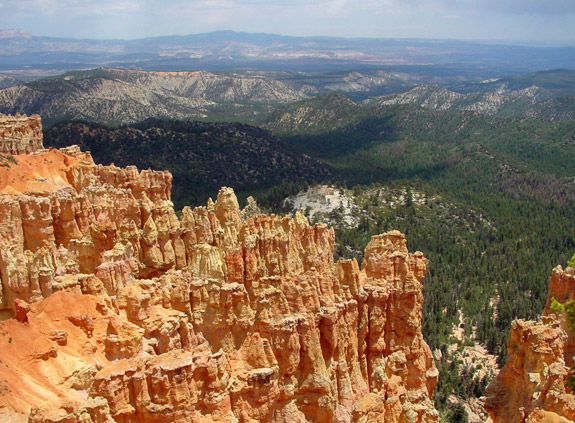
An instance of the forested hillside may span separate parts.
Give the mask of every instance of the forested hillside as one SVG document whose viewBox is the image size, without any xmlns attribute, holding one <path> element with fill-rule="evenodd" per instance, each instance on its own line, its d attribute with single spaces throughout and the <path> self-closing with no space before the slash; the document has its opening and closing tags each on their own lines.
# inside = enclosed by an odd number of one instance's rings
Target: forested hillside
<svg viewBox="0 0 575 423">
<path fill-rule="evenodd" d="M 96 162 L 104 164 L 114 163 L 118 166 L 136 165 L 140 169 L 167 169 L 173 174 L 172 197 L 177 208 L 204 203 L 207 198 L 216 194 L 221 186 L 230 186 L 245 197 L 246 193 L 267 188 L 284 182 L 297 180 L 316 181 L 331 179 L 333 174 L 329 167 L 306 155 L 295 151 L 281 140 L 264 130 L 247 125 L 227 123 L 180 122 L 172 121 L 149 120 L 139 124 L 112 129 L 94 124 L 74 123 L 64 123 L 51 128 L 45 132 L 44 142 L 46 146 L 60 147 L 72 144 L 79 144 L 83 150 L 91 151 Z"/>
<path fill-rule="evenodd" d="M 444 309 L 464 306 L 467 315 L 485 327 L 477 333 L 496 352 L 503 354 L 502 344 L 496 339 L 500 331 L 490 331 L 488 327 L 493 323 L 499 328 L 506 328 L 512 316 L 533 316 L 534 310 L 541 310 L 549 267 L 565 261 L 564 256 L 575 249 L 571 208 L 575 198 L 575 121 L 553 122 L 540 120 L 488 118 L 473 112 L 445 113 L 409 106 L 358 108 L 356 115 L 348 103 L 340 118 L 346 121 L 331 131 L 321 118 L 313 125 L 288 127 L 290 117 L 302 113 L 294 104 L 273 113 L 264 125 L 282 136 L 295 148 L 321 159 L 337 169 L 342 182 L 349 187 L 360 185 L 359 192 L 369 192 L 371 184 L 403 186 L 443 198 L 461 208 L 446 215 L 429 212 L 438 206 L 432 202 L 421 207 L 411 202 L 385 213 L 368 213 L 359 230 L 347 235 L 347 242 L 354 243 L 355 237 L 362 238 L 361 231 L 375 232 L 392 226 L 407 232 L 412 248 L 423 250 L 432 261 L 427 304 L 432 317 L 428 322 L 428 334 L 432 344 L 439 346 L 443 340 L 440 333 L 451 330 L 446 320 L 452 320 L 454 313 L 442 313 Z M 325 115 L 338 116 L 343 99 L 332 96 L 299 103 L 308 115 L 313 115 L 313 102 Z M 472 209 L 480 218 L 475 226 L 450 222 L 449 215 L 459 216 L 469 214 Z M 381 199 L 374 196 L 363 208 L 375 208 Z"/>
<path fill-rule="evenodd" d="M 469 370 L 447 358 L 447 353 L 453 331 L 460 323 L 461 310 L 467 340 L 481 342 L 504 363 L 507 337 L 512 318 L 537 318 L 545 300 L 550 269 L 565 262 L 575 249 L 573 210 L 575 198 L 575 121 L 555 122 L 542 120 L 489 118 L 474 112 L 446 113 L 410 106 L 367 107 L 354 109 L 349 103 L 342 109 L 342 98 L 324 98 L 300 103 L 301 109 L 292 104 L 274 112 L 263 125 L 281 135 L 295 148 L 321 159 L 338 170 L 341 183 L 351 189 L 358 207 L 359 226 L 353 229 L 343 225 L 338 229 L 340 244 L 337 250 L 343 256 L 357 256 L 370 235 L 394 228 L 406 232 L 409 248 L 423 251 L 430 261 L 425 290 L 424 326 L 426 338 L 433 349 L 441 349 L 445 367 L 436 398 L 438 407 L 445 409 L 447 396 L 454 392 L 464 396 L 479 395 L 485 382 L 476 380 L 476 387 L 470 386 Z M 302 113 L 312 116 L 315 101 L 322 114 L 332 116 L 337 124 L 332 129 L 322 120 L 303 126 L 289 126 L 292 117 Z"/>
</svg>

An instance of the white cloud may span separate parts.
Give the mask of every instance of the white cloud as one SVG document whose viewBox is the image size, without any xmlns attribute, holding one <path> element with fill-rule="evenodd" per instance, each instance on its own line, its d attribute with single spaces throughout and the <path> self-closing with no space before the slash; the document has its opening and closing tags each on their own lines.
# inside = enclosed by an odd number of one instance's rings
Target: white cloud
<svg viewBox="0 0 575 423">
<path fill-rule="evenodd" d="M 346 0 L 331 0 L 329 4 L 327 9 L 329 14 L 332 15 L 336 15 L 341 12 L 344 8 L 346 4 Z"/>
<path fill-rule="evenodd" d="M 575 1 L 571 0 L 509 0 L 505 1 L 497 0 L 478 0 L 479 5 L 478 6 L 487 11 L 499 11 L 512 14 L 536 14 L 547 15 L 562 14 L 566 13 L 571 14 L 575 14 Z"/>
<path fill-rule="evenodd" d="M 30 14 L 47 14 L 52 15 L 57 13 L 63 16 L 75 16 L 83 14 L 114 14 L 120 11 L 133 11 L 139 9 L 142 1 L 134 0 L 102 0 L 98 1 L 82 0 L 7 0 L 3 3 L 12 10 L 17 10 L 24 11 Z"/>
<path fill-rule="evenodd" d="M 198 9 L 231 9 L 238 6 L 236 2 L 224 0 L 202 0 L 195 2 L 183 2 L 183 4 L 190 4 L 191 8 Z"/>
<path fill-rule="evenodd" d="M 575 0 L 430 0 L 426 1 L 420 0 L 366 0 L 359 3 L 358 7 L 369 9 L 377 9 L 380 13 L 391 14 L 401 14 L 419 12 L 436 12 L 445 11 L 450 14 L 459 13 L 471 13 L 476 12 L 487 13 L 500 12 L 511 14 L 535 14 L 548 15 L 570 13 L 575 13 Z"/>
</svg>

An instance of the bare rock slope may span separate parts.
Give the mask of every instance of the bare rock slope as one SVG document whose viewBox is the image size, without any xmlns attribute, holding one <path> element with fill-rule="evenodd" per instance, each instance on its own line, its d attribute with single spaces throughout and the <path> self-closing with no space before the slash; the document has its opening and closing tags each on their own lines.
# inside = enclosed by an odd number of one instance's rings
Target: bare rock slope
<svg viewBox="0 0 575 423">
<path fill-rule="evenodd" d="M 435 110 L 455 112 L 462 111 L 470 111 L 489 116 L 509 117 L 523 117 L 556 120 L 572 120 L 575 116 L 573 110 L 573 95 L 566 88 L 563 95 L 554 90 L 535 85 L 511 88 L 506 84 L 502 83 L 500 87 L 492 87 L 492 91 L 478 91 L 466 93 L 461 93 L 436 85 L 419 85 L 403 93 L 388 95 L 368 100 L 368 104 L 384 106 L 414 104 L 421 107 Z"/>
<path fill-rule="evenodd" d="M 1 307 L 7 319 L 0 323 L 0 420 L 4 422 L 64 423 L 207 422 L 435 422 L 439 420 L 430 398 L 439 374 L 421 332 L 422 284 L 427 262 L 421 253 L 408 253 L 404 236 L 396 231 L 371 238 L 361 269 L 355 259 L 333 263 L 334 231 L 323 225 L 310 226 L 302 214 L 291 217 L 256 215 L 244 221 L 232 189 L 222 187 L 215 202 L 209 201 L 206 207 L 186 208 L 178 219 L 170 202 L 170 173 L 95 165 L 89 154 L 72 147 L 61 150 L 42 150 L 14 156 L 16 163 L 0 169 L 0 245 Z"/>
</svg>

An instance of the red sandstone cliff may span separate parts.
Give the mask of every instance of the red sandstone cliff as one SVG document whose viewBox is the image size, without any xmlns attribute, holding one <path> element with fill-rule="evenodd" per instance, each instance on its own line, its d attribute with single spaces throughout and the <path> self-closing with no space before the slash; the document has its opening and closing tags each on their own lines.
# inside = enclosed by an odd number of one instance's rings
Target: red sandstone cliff
<svg viewBox="0 0 575 423">
<path fill-rule="evenodd" d="M 71 148 L 16 155 L 16 164 L 0 169 L 0 246 L 1 308 L 8 319 L 0 324 L 0 421 L 45 423 L 211 422 L 269 423 L 316 422 L 435 422 L 439 420 L 430 398 L 439 374 L 421 332 L 422 284 L 427 262 L 421 253 L 409 254 L 403 234 L 392 232 L 371 238 L 361 270 L 354 259 L 333 263 L 334 232 L 324 225 L 310 226 L 301 213 L 294 218 L 258 215 L 243 221 L 234 192 L 226 187 L 205 207 L 185 208 L 178 219 L 170 201 L 170 173 L 94 165 L 90 155 Z"/>
<path fill-rule="evenodd" d="M 575 282 L 574 271 L 571 267 L 564 270 L 559 266 L 554 269 L 550 279 L 547 305 L 539 322 L 519 320 L 513 322 L 508 342 L 508 356 L 506 364 L 497 377 L 488 387 L 486 392 L 487 400 L 485 406 L 495 423 L 565 423 L 575 421 L 575 396 L 565 385 L 565 379 L 572 364 L 575 353 L 575 336 L 569 329 L 563 312 L 554 312 L 550 307 L 552 297 L 562 303 L 575 298 Z"/>
</svg>

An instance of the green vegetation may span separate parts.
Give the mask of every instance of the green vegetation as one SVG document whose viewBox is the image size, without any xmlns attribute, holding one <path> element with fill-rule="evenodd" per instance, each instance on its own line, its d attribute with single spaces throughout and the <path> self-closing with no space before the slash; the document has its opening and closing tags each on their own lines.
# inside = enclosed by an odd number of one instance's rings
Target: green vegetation
<svg viewBox="0 0 575 423">
<path fill-rule="evenodd" d="M 568 323 L 570 331 L 575 331 L 575 301 L 570 300 L 563 304 L 559 303 L 555 298 L 552 298 L 551 309 L 557 312 L 564 312 L 567 318 Z"/>
<path fill-rule="evenodd" d="M 271 137 L 266 131 L 244 125 L 152 121 L 113 130 L 93 126 L 61 125 L 46 132 L 46 145 L 80 144 L 103 163 L 134 164 L 141 168 L 169 169 L 174 175 L 174 198 L 177 205 L 201 203 L 209 195 L 214 196 L 220 185 L 232 185 L 240 196 L 255 195 L 260 204 L 274 211 L 286 211 L 285 198 L 307 188 L 314 181 L 330 181 L 348 189 L 356 205 L 357 227 L 337 226 L 336 257 L 362 257 L 363 250 L 372 235 L 393 229 L 405 232 L 410 251 L 421 250 L 430 261 L 424 285 L 423 333 L 432 349 L 442 351 L 441 375 L 436 395 L 438 408 L 447 421 L 464 421 L 459 406 L 450 407 L 445 396 L 452 392 L 461 397 L 480 396 L 488 380 L 462 364 L 448 350 L 454 328 L 460 325 L 460 311 L 465 321 L 465 340 L 484 344 L 504 364 L 510 323 L 515 318 L 537 319 L 544 306 L 551 268 L 567 262 L 566 252 L 575 250 L 575 221 L 571 215 L 575 198 L 575 121 L 552 122 L 543 120 L 489 118 L 473 112 L 445 113 L 409 106 L 379 107 L 360 106 L 338 92 L 284 107 L 270 114 L 259 123 L 282 138 Z M 341 218 L 342 210 L 336 210 L 327 218 L 334 222 Z"/>
<path fill-rule="evenodd" d="M 556 70 L 541 71 L 523 75 L 500 79 L 495 83 L 505 83 L 509 89 L 518 90 L 528 88 L 534 85 L 551 90 L 561 90 L 562 93 L 569 91 L 575 92 L 575 71 L 566 69 L 554 69 Z"/>
<path fill-rule="evenodd" d="M 468 419 L 466 411 L 462 404 L 458 403 L 447 414 L 442 420 L 448 423 L 467 423 Z"/>
<path fill-rule="evenodd" d="M 494 92 L 501 88 L 517 91 L 527 89 L 534 86 L 540 88 L 547 96 L 560 97 L 567 96 L 575 94 L 575 70 L 563 69 L 551 69 L 553 70 L 540 71 L 527 74 L 499 78 L 495 78 L 489 81 L 474 82 L 465 81 L 461 83 L 454 83 L 449 87 L 454 90 L 461 93 L 484 92 Z"/>
<path fill-rule="evenodd" d="M 277 131 L 294 147 L 334 167 L 339 173 L 340 181 L 353 190 L 362 213 L 358 228 L 338 228 L 336 255 L 361 257 L 363 248 L 371 235 L 392 229 L 399 229 L 406 234 L 410 251 L 421 250 L 430 260 L 424 290 L 424 334 L 431 348 L 444 351 L 461 310 L 467 322 L 465 335 L 487 346 L 488 350 L 499 357 L 500 365 L 505 361 L 507 339 L 511 322 L 515 318 L 536 319 L 544 307 L 551 268 L 567 262 L 566 252 L 575 249 L 575 223 L 572 218 L 572 205 L 575 199 L 575 121 L 555 122 L 539 120 L 488 118 L 473 112 L 445 113 L 408 106 L 366 107 L 354 116 L 346 116 L 348 124 L 321 131 L 321 123 L 311 129 L 294 127 L 291 133 L 285 124 L 290 119 L 277 111 L 265 126 Z M 447 372 L 441 375 L 438 392 L 459 391 L 463 380 L 453 374 L 447 380 Z M 412 201 L 392 201 L 394 191 L 411 192 Z M 337 117 L 340 100 L 332 102 L 335 110 L 322 112 Z M 300 113 L 295 104 L 283 112 L 288 115 Z M 349 133 L 349 143 L 343 149 L 338 147 Z M 307 101 L 305 107 L 308 111 L 314 104 Z M 331 107 L 324 100 L 321 107 Z M 455 375 L 465 370 L 456 368 Z M 278 121 L 285 125 L 278 130 Z M 370 134 L 367 129 L 379 128 Z"/>
<path fill-rule="evenodd" d="M 106 164 L 114 163 L 118 166 L 136 165 L 140 169 L 169 170 L 173 176 L 172 195 L 176 208 L 204 203 L 210 196 L 214 197 L 222 186 L 232 186 L 242 198 L 252 192 L 283 184 L 282 187 L 301 186 L 301 181 L 310 182 L 332 178 L 332 172 L 327 166 L 292 149 L 281 140 L 258 128 L 241 124 L 164 121 L 150 119 L 142 123 L 113 129 L 94 124 L 71 123 L 58 125 L 45 131 L 44 143 L 48 146 L 60 147 L 72 144 L 79 144 L 83 150 L 91 151 L 96 162 Z"/>
</svg>

